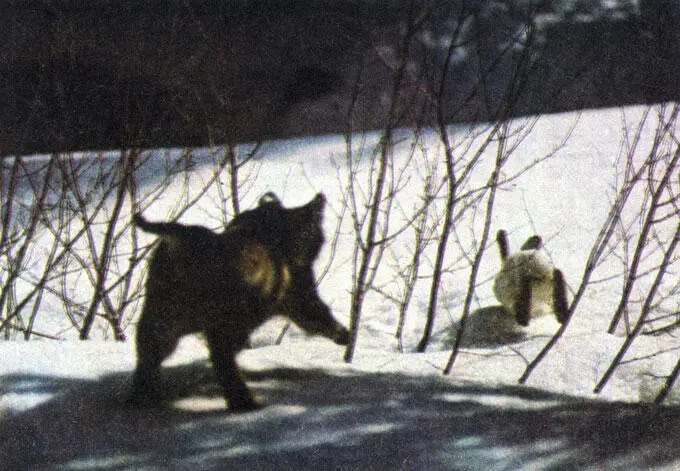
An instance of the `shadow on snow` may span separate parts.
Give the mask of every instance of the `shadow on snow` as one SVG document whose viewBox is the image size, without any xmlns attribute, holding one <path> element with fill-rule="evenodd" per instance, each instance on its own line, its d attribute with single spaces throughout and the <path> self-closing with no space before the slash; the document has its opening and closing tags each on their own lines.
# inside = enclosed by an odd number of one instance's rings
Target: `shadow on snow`
<svg viewBox="0 0 680 471">
<path fill-rule="evenodd" d="M 680 458 L 680 409 L 585 400 L 518 386 L 491 387 L 477 384 L 452 383 L 433 376 L 416 377 L 397 374 L 333 373 L 311 370 L 276 369 L 247 372 L 247 381 L 267 406 L 260 411 L 241 415 L 227 413 L 207 362 L 164 369 L 167 403 L 150 410 L 136 410 L 124 404 L 130 376 L 122 374 L 109 375 L 99 381 L 11 374 L 0 378 L 0 391 L 6 398 L 13 394 L 50 394 L 53 398 L 29 410 L 0 415 L 0 468 L 5 469 L 332 469 L 551 469 L 628 467 L 641 468 L 672 463 Z"/>
</svg>

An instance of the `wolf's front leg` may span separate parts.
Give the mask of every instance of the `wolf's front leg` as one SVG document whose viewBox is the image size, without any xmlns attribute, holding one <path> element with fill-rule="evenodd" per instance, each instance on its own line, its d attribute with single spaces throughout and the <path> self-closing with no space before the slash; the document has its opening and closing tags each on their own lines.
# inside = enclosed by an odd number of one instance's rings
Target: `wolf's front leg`
<svg viewBox="0 0 680 471">
<path fill-rule="evenodd" d="M 223 393 L 229 409 L 233 412 L 245 412 L 258 409 L 262 406 L 255 401 L 240 374 L 235 359 L 237 351 L 235 346 L 231 341 L 223 332 L 217 331 L 211 331 L 206 334 L 211 356 L 211 360 L 218 380 L 223 389 Z"/>
<path fill-rule="evenodd" d="M 343 325 L 336 321 L 328 305 L 319 297 L 311 268 L 295 271 L 292 276 L 293 285 L 284 302 L 279 306 L 280 314 L 287 316 L 308 333 L 325 336 L 340 345 L 348 345 L 350 340 L 349 332 Z"/>
<path fill-rule="evenodd" d="M 317 297 L 307 298 L 303 303 L 290 306 L 286 315 L 292 319 L 296 324 L 310 334 L 321 335 L 330 339 L 340 345 L 348 345 L 350 338 L 348 330 L 341 324 L 335 320 L 328 306 L 322 300 Z"/>
</svg>

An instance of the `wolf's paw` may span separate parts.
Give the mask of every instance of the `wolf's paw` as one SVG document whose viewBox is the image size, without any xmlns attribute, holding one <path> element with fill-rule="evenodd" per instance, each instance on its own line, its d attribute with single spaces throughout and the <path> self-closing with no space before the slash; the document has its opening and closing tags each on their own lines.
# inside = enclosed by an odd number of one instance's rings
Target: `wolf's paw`
<svg viewBox="0 0 680 471">
<path fill-rule="evenodd" d="M 162 407 L 164 401 L 157 395 L 150 395 L 134 394 L 134 393 L 129 395 L 126 401 L 126 405 L 133 408 L 140 409 L 150 409 Z"/>
<path fill-rule="evenodd" d="M 227 399 L 229 412 L 234 413 L 244 413 L 256 411 L 262 409 L 264 405 L 251 398 L 236 398 L 232 399 Z"/>
</svg>

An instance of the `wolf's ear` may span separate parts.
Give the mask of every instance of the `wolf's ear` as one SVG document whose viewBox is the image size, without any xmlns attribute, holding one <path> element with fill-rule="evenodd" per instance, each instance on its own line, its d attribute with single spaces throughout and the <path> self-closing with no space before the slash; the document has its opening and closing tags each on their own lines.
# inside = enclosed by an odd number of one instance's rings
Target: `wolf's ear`
<svg viewBox="0 0 680 471">
<path fill-rule="evenodd" d="M 322 193 L 318 193 L 312 201 L 313 204 L 317 207 L 319 211 L 323 211 L 326 202 L 326 198 L 324 194 Z"/>
<path fill-rule="evenodd" d="M 281 207 L 281 203 L 279 199 L 275 193 L 271 192 L 266 192 L 259 200 L 258 205 L 261 206 L 265 204 L 268 204 L 273 203 Z"/>
<path fill-rule="evenodd" d="M 314 216 L 320 219 L 323 213 L 325 207 L 326 199 L 324 193 L 318 193 L 314 198 L 308 205 Z"/>
</svg>

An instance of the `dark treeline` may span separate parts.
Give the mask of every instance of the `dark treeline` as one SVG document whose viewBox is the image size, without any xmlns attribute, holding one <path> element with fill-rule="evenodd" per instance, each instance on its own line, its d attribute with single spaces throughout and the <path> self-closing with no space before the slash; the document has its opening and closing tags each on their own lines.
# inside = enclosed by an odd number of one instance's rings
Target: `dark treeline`
<svg viewBox="0 0 680 471">
<path fill-rule="evenodd" d="M 512 116 L 673 100 L 679 94 L 676 51 L 679 41 L 675 26 L 680 13 L 677 3 L 658 0 L 616 3 L 613 8 L 598 1 L 564 2 L 555 0 L 473 1 L 410 0 L 278 2 L 270 0 L 230 1 L 201 0 L 134 2 L 103 0 L 84 3 L 70 0 L 40 1 L 7 0 L 0 4 L 0 155 L 58 151 L 204 145 L 347 131 L 347 113 L 352 102 L 354 129 L 379 129 L 384 125 L 385 105 L 403 27 L 414 17 L 419 30 L 409 48 L 410 61 L 404 85 L 412 87 L 409 106 L 420 109 L 419 119 L 434 124 L 434 115 L 427 110 L 434 92 L 430 87 L 448 66 L 451 79 L 445 98 L 448 123 L 490 121 L 507 117 L 504 90 L 516 79 L 516 56 L 531 47 L 524 89 L 510 111 Z M 413 115 L 405 112 L 401 125 L 412 126 Z M 460 40 L 450 45 L 451 36 Z"/>
</svg>

